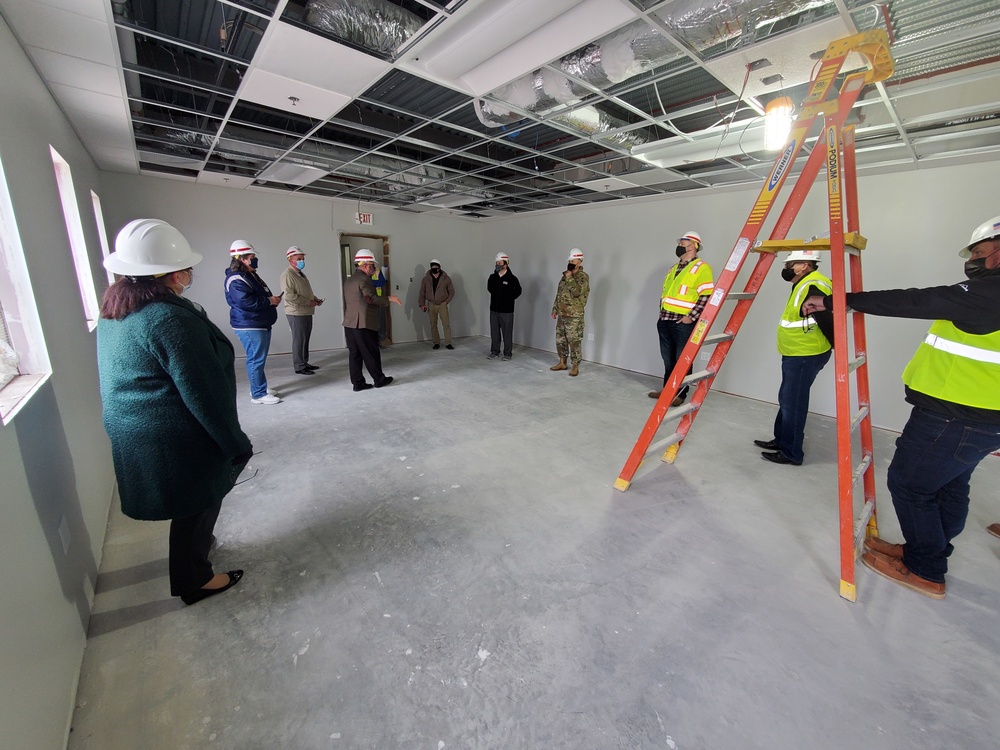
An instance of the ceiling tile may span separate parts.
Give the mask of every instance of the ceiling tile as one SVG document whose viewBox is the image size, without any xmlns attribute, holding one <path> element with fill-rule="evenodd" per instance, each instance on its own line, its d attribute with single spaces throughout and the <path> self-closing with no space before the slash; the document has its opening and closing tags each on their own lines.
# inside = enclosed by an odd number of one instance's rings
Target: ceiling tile
<svg viewBox="0 0 1000 750">
<path fill-rule="evenodd" d="M 118 65 L 114 49 L 113 32 L 108 22 L 36 2 L 5 2 L 3 6 L 4 18 L 15 31 L 20 42 L 26 47 L 36 47 L 111 66 Z"/>
<path fill-rule="evenodd" d="M 351 97 L 310 85 L 260 69 L 255 69 L 247 77 L 240 93 L 241 98 L 276 109 L 304 115 L 320 120 L 328 119 L 350 102 Z"/>
<path fill-rule="evenodd" d="M 122 86 L 118 67 L 102 64 L 31 46 L 28 51 L 35 65 L 47 83 L 54 83 L 112 96 L 121 96 Z"/>
<path fill-rule="evenodd" d="M 348 97 L 353 97 L 368 87 L 391 67 L 389 63 L 340 44 L 329 39 L 286 23 L 278 23 L 267 40 L 257 54 L 256 68 Z"/>
</svg>

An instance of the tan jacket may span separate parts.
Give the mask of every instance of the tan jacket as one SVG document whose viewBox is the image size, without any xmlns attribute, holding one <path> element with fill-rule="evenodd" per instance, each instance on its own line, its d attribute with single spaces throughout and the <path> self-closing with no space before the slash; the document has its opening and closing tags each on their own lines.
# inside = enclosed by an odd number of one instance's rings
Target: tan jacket
<svg viewBox="0 0 1000 750">
<path fill-rule="evenodd" d="M 387 295 L 381 297 L 377 296 L 371 278 L 360 269 L 356 269 L 354 273 L 344 283 L 344 291 L 345 309 L 343 327 L 348 328 L 367 328 L 375 331 L 379 330 L 379 321 L 378 310 L 379 306 L 388 306 L 390 302 Z"/>
<path fill-rule="evenodd" d="M 314 294 L 308 279 L 302 271 L 289 266 L 282 273 L 280 279 L 280 285 L 283 292 L 284 311 L 286 315 L 295 316 L 301 316 L 314 315 L 317 308 L 309 303 L 317 300 Z"/>
</svg>

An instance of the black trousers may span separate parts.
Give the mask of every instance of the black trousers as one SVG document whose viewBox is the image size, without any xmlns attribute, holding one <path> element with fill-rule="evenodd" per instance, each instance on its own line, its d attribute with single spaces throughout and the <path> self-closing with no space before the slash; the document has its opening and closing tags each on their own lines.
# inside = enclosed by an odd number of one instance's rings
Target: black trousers
<svg viewBox="0 0 1000 750">
<path fill-rule="evenodd" d="M 221 509 L 221 499 L 218 504 L 194 515 L 173 519 L 170 524 L 169 541 L 169 571 L 171 596 L 180 596 L 192 593 L 209 582 L 214 575 L 212 565 L 208 559 L 214 528 Z"/>
<path fill-rule="evenodd" d="M 362 362 L 374 381 L 374 385 L 379 386 L 385 381 L 386 377 L 382 371 L 380 350 L 378 346 L 378 335 L 377 331 L 365 328 L 345 328 L 345 336 L 349 353 L 349 371 L 352 384 L 356 386 L 366 383 L 362 367 Z"/>
<path fill-rule="evenodd" d="M 292 343 L 293 369 L 297 372 L 302 370 L 309 362 L 309 345 L 313 323 L 313 315 L 307 315 L 295 316 L 286 314 L 291 333 Z"/>
<path fill-rule="evenodd" d="M 491 310 L 490 313 L 491 335 L 491 353 L 499 356 L 501 347 L 501 337 L 503 341 L 503 355 L 509 358 L 512 354 L 512 343 L 511 339 L 513 327 L 513 312 L 507 313 L 496 312 Z"/>
</svg>

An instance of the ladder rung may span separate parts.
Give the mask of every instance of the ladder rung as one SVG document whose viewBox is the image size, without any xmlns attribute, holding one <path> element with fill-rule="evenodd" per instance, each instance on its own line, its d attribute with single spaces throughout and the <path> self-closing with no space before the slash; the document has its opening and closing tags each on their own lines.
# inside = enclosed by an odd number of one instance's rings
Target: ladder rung
<svg viewBox="0 0 1000 750">
<path fill-rule="evenodd" d="M 872 462 L 872 455 L 869 453 L 864 456 L 858 465 L 852 477 L 852 489 L 856 487 L 857 483 Z"/>
<path fill-rule="evenodd" d="M 854 433 L 858 426 L 869 414 L 870 410 L 868 406 L 862 406 L 853 418 L 850 424 L 850 433 Z"/>
<path fill-rule="evenodd" d="M 667 437 L 652 443 L 644 456 L 644 459 L 654 453 L 662 451 L 665 448 L 681 440 L 684 436 L 680 432 L 676 432 Z"/>
<path fill-rule="evenodd" d="M 716 373 L 706 369 L 701 371 L 694 372 L 683 379 L 682 384 L 684 386 L 688 386 L 715 376 Z"/>
<path fill-rule="evenodd" d="M 854 531 L 854 547 L 857 551 L 861 546 L 864 536 L 864 532 L 871 517 L 875 509 L 874 501 L 867 500 L 855 524 Z"/>
<path fill-rule="evenodd" d="M 693 403 L 684 404 L 678 407 L 670 407 L 660 423 L 676 420 L 700 408 Z"/>
<path fill-rule="evenodd" d="M 848 373 L 853 372 L 859 367 L 866 362 L 866 354 L 862 354 L 848 364 Z"/>
<path fill-rule="evenodd" d="M 706 337 L 702 343 L 702 346 L 711 346 L 725 341 L 729 341 L 735 339 L 735 334 L 725 333 L 720 333 L 718 334 L 714 334 Z"/>
<path fill-rule="evenodd" d="M 756 294 L 755 292 L 731 292 L 727 295 L 726 300 L 751 300 L 755 298 Z"/>
</svg>

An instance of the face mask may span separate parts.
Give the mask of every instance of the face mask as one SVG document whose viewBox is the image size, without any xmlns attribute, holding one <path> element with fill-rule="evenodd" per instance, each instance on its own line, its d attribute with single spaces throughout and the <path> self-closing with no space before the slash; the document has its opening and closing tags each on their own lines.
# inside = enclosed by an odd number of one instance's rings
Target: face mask
<svg viewBox="0 0 1000 750">
<path fill-rule="evenodd" d="M 971 279 L 983 276 L 989 273 L 989 271 L 986 267 L 986 257 L 966 261 L 964 265 L 964 271 L 967 278 Z"/>
<path fill-rule="evenodd" d="M 567 269 L 570 273 L 571 272 L 575 271 L 576 267 L 575 263 L 569 262 L 567 265 Z"/>
<path fill-rule="evenodd" d="M 686 248 L 682 246 L 678 245 L 675 249 L 676 256 L 679 257 L 683 256 L 687 251 L 687 248 Z"/>
<path fill-rule="evenodd" d="M 258 260 L 256 257 L 252 259 L 249 262 L 250 267 L 255 270 L 258 268 Z"/>
<path fill-rule="evenodd" d="M 303 260 L 297 260 L 295 266 L 296 264 L 296 268 L 300 270 L 304 269 L 305 265 L 305 261 Z"/>
<path fill-rule="evenodd" d="M 188 271 L 189 279 L 188 283 L 182 286 L 182 294 L 190 289 L 193 283 L 193 273 Z"/>
<path fill-rule="evenodd" d="M 502 271 L 504 267 L 502 264 L 497 264 L 495 267 L 495 271 L 498 273 Z"/>
<path fill-rule="evenodd" d="M 793 281 L 797 273 L 791 268 L 783 268 L 781 272 L 781 277 L 784 281 L 789 282 Z"/>
<path fill-rule="evenodd" d="M 437 276 L 440 274 L 440 269 L 432 269 L 431 271 L 432 275 Z"/>
</svg>

